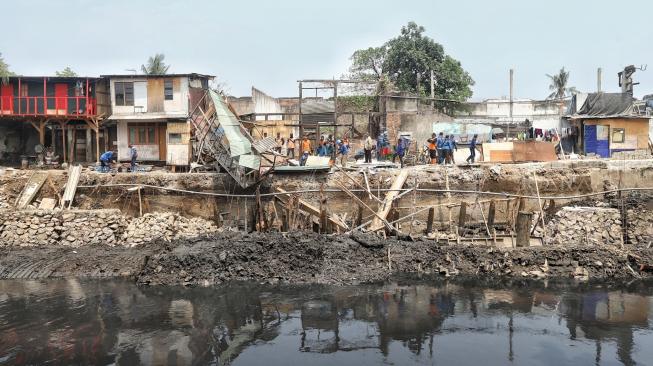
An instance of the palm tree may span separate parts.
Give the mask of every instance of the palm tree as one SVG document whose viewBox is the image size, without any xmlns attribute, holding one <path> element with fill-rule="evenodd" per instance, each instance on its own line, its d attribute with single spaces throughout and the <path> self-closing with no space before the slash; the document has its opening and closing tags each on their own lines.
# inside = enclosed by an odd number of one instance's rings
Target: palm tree
<svg viewBox="0 0 653 366">
<path fill-rule="evenodd" d="M 156 53 L 153 57 L 149 57 L 147 64 L 147 66 L 141 64 L 141 69 L 143 73 L 151 75 L 159 75 L 166 74 L 171 65 L 165 65 L 164 61 L 165 55 Z"/>
<path fill-rule="evenodd" d="M 5 63 L 2 57 L 2 55 L 0 52 L 0 83 L 4 84 L 8 83 L 8 81 L 10 76 L 14 76 L 15 74 L 9 70 L 9 65 Z"/>
<path fill-rule="evenodd" d="M 546 76 L 550 78 L 551 82 L 549 88 L 552 92 L 547 99 L 562 99 L 567 96 L 577 93 L 576 87 L 566 87 L 569 79 L 569 72 L 565 70 L 563 66 L 558 73 L 554 75 L 546 74 Z"/>
</svg>

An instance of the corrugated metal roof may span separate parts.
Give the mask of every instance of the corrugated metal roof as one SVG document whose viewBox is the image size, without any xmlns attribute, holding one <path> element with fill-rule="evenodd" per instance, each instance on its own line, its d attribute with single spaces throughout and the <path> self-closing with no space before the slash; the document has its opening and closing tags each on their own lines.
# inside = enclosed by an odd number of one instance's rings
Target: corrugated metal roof
<svg viewBox="0 0 653 366">
<path fill-rule="evenodd" d="M 240 165 L 251 169 L 258 170 L 260 166 L 260 157 L 255 155 L 248 154 L 239 156 L 238 160 L 238 164 Z"/>
<path fill-rule="evenodd" d="M 276 147 L 276 142 L 274 137 L 270 136 L 256 141 L 252 142 L 252 146 L 257 152 L 262 153 L 266 152 Z"/>
<path fill-rule="evenodd" d="M 229 143 L 229 146 L 231 157 L 235 157 L 246 154 L 250 154 L 252 151 L 251 144 L 248 138 L 242 134 L 240 129 L 241 125 L 236 116 L 230 111 L 223 98 L 212 90 L 209 90 L 209 94 L 213 102 L 216 112 L 217 118 L 219 125 L 224 131 L 224 133 Z"/>
</svg>

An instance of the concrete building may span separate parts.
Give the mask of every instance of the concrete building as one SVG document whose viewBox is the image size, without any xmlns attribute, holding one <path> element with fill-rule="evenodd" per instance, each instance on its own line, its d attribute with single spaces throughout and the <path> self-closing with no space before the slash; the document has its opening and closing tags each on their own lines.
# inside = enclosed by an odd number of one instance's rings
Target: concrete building
<svg viewBox="0 0 653 366">
<path fill-rule="evenodd" d="M 137 148 L 139 160 L 173 166 L 188 166 L 191 158 L 191 127 L 187 120 L 194 107 L 204 95 L 213 76 L 194 73 L 190 74 L 142 75 L 102 75 L 108 82 L 111 107 L 111 113 L 105 125 L 116 130 L 115 144 L 109 148 L 118 149 L 118 160 L 129 160 L 128 146 L 132 144 Z"/>
<path fill-rule="evenodd" d="M 561 118 L 565 113 L 568 100 L 546 100 L 514 99 L 512 102 L 508 99 L 488 99 L 481 102 L 468 102 L 463 104 L 463 107 L 454 113 L 454 121 L 460 123 L 486 124 L 506 130 L 510 128 L 514 132 L 521 132 L 526 128 L 532 127 L 538 129 L 546 130 L 555 128 L 560 130 L 561 126 Z"/>
</svg>

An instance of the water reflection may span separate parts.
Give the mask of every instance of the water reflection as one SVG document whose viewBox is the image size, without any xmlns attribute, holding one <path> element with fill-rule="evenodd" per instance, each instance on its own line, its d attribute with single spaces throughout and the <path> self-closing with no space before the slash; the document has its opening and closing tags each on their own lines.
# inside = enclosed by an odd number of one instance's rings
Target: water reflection
<svg viewBox="0 0 653 366">
<path fill-rule="evenodd" d="M 126 282 L 82 282 L 71 279 L 58 281 L 0 281 L 0 364 L 24 365 L 51 362 L 57 364 L 179 365 L 198 364 L 374 364 L 378 363 L 413 364 L 551 364 L 617 363 L 629 365 L 649 362 L 653 354 L 646 345 L 653 344 L 653 333 L 649 322 L 652 309 L 651 292 L 645 283 L 632 288 L 538 286 L 513 288 L 484 287 L 473 284 L 391 284 L 380 286 L 336 287 L 264 287 L 241 285 L 214 289 L 140 288 Z"/>
</svg>

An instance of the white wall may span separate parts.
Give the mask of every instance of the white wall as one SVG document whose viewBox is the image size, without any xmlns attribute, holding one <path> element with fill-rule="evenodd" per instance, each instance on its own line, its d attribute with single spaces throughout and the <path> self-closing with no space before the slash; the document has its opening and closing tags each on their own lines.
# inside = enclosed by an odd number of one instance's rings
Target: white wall
<svg viewBox="0 0 653 366">
<path fill-rule="evenodd" d="M 179 113 L 188 114 L 189 102 L 189 81 L 187 77 L 178 77 L 180 86 L 178 91 L 173 89 L 173 100 L 164 100 L 164 112 L 169 113 Z"/>
<path fill-rule="evenodd" d="M 527 119 L 532 122 L 533 127 L 545 129 L 560 128 L 560 119 L 567 107 L 561 107 L 559 103 L 551 101 L 538 101 L 525 99 L 513 100 L 513 105 L 512 122 L 519 123 Z M 480 123 L 507 124 L 511 123 L 510 114 L 510 101 L 507 99 L 489 99 L 479 103 L 467 103 L 469 111 L 463 111 L 455 113 L 456 121 L 460 121 Z"/>
<path fill-rule="evenodd" d="M 134 114 L 135 111 L 134 106 L 116 106 L 115 93 L 115 82 L 135 82 L 134 88 L 135 96 L 134 105 L 138 105 L 144 101 L 144 107 L 147 108 L 147 80 L 144 78 L 137 79 L 125 78 L 116 78 L 110 80 L 110 94 L 112 110 L 112 115 L 129 115 Z M 145 85 L 145 95 L 142 95 L 141 85 Z M 138 91 L 139 89 L 138 102 L 137 104 L 137 96 L 136 94 L 137 84 L 139 84 Z"/>
<path fill-rule="evenodd" d="M 129 123 L 126 121 L 117 121 L 118 159 L 121 160 L 129 160 L 129 131 L 128 127 Z M 134 145 L 137 149 L 139 161 L 152 161 L 159 160 L 159 147 L 158 143 L 153 145 Z"/>
<path fill-rule="evenodd" d="M 272 97 L 253 87 L 252 88 L 252 98 L 254 105 L 254 113 L 282 113 L 282 109 L 277 99 Z M 281 115 L 268 116 L 268 120 L 281 120 L 283 116 Z M 257 120 L 265 120 L 265 116 L 257 116 Z"/>
<path fill-rule="evenodd" d="M 137 116 L 147 118 L 147 102 L 148 98 L 147 87 L 147 78 L 112 78 L 110 81 L 110 95 L 113 115 L 121 116 Z M 179 81 L 179 90 L 173 90 L 173 100 L 164 100 L 164 113 L 157 112 L 152 114 L 159 116 L 169 114 L 177 116 L 183 114 L 187 115 L 189 112 L 189 81 L 188 77 L 176 77 Z M 116 106 L 115 95 L 115 82 L 134 82 L 134 106 Z M 136 105 L 143 108 L 135 108 Z M 127 117 L 124 119 L 130 119 Z"/>
</svg>

